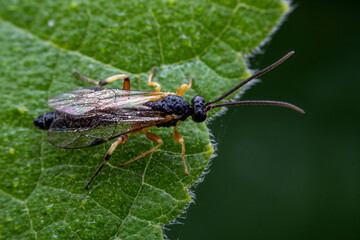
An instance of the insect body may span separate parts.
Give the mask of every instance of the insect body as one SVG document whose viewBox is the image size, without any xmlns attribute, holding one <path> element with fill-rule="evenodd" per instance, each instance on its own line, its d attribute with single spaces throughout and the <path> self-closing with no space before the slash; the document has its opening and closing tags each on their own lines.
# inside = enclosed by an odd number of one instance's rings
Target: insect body
<svg viewBox="0 0 360 240">
<path fill-rule="evenodd" d="M 162 92 L 159 84 L 152 81 L 156 69 L 154 68 L 148 78 L 148 85 L 156 87 L 153 92 L 136 91 L 130 90 L 130 81 L 127 75 L 115 75 L 99 82 L 86 77 L 78 73 L 74 72 L 81 79 L 94 84 L 99 87 L 80 89 L 63 93 L 49 100 L 48 105 L 56 110 L 37 117 L 34 121 L 34 125 L 40 129 L 48 130 L 48 139 L 50 143 L 58 147 L 71 149 L 95 146 L 115 139 L 105 156 L 105 160 L 101 164 L 85 186 L 86 189 L 108 161 L 118 145 L 125 142 L 129 136 L 141 131 L 149 140 L 158 143 L 155 147 L 124 163 L 118 165 L 121 167 L 129 164 L 156 151 L 163 143 L 163 139 L 148 130 L 154 126 L 161 127 L 174 127 L 173 132 L 175 141 L 181 144 L 182 149 L 181 154 L 186 176 L 189 174 L 184 156 L 186 151 L 184 141 L 178 131 L 178 125 L 191 116 L 195 122 L 202 122 L 206 120 L 207 112 L 218 107 L 241 105 L 271 105 L 288 107 L 304 114 L 300 108 L 286 102 L 270 101 L 244 101 L 215 104 L 234 92 L 245 84 L 277 66 L 294 53 L 290 52 L 278 61 L 244 81 L 217 99 L 209 102 L 200 96 L 194 96 L 190 104 L 181 96 L 192 87 L 192 77 L 188 84 L 182 84 L 176 93 Z M 102 86 L 119 79 L 124 79 L 123 89 L 102 88 Z"/>
</svg>

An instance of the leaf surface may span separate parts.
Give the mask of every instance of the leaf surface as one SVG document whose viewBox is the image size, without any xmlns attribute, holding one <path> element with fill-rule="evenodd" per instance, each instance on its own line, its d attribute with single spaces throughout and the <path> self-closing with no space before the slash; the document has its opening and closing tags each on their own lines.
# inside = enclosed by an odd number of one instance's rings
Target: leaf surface
<svg viewBox="0 0 360 240">
<path fill-rule="evenodd" d="M 116 150 L 112 158 L 95 180 L 88 191 L 83 187 L 102 161 L 110 143 L 86 149 L 76 150 L 57 149 L 48 143 L 45 132 L 34 128 L 32 122 L 35 117 L 50 110 L 47 106 L 48 99 L 62 92 L 90 86 L 71 75 L 74 69 L 89 77 L 100 80 L 115 74 L 124 73 L 130 76 L 132 89 L 148 91 L 154 89 L 146 84 L 151 67 L 158 66 L 155 80 L 161 84 L 163 91 L 175 91 L 191 77 L 195 79 L 192 89 L 184 94 L 187 100 L 198 94 L 211 101 L 250 75 L 245 66 L 244 55 L 251 53 L 271 32 L 288 7 L 282 0 L 207 1 L 203 0 L 175 1 L 148 1 L 70 0 L 58 1 L 0 0 L 0 128 L 1 132 L 0 149 L 1 180 L 0 185 L 0 239 L 159 239 L 163 238 L 162 226 L 171 222 L 182 213 L 191 199 L 189 189 L 202 175 L 214 151 L 206 124 L 197 124 L 188 119 L 178 128 L 186 143 L 186 159 L 190 172 L 190 176 L 185 176 L 180 154 L 181 148 L 172 138 L 172 128 L 155 128 L 151 130 L 164 140 L 164 144 L 158 151 L 123 168 L 118 168 L 117 164 L 129 160 L 155 146 L 140 134 L 134 135 Z M 122 82 L 117 80 L 110 87 L 121 88 Z"/>
</svg>

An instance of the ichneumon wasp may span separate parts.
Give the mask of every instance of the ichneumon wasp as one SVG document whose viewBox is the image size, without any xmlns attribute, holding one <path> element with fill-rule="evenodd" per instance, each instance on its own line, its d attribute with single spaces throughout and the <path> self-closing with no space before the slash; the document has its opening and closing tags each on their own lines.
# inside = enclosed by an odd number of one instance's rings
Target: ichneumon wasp
<svg viewBox="0 0 360 240">
<path fill-rule="evenodd" d="M 105 160 L 101 164 L 85 186 L 86 189 L 108 161 L 119 144 L 126 142 L 130 135 L 141 132 L 151 141 L 158 143 L 155 147 L 124 163 L 118 165 L 121 167 L 125 166 L 156 151 L 163 144 L 163 140 L 155 134 L 148 131 L 153 127 L 173 127 L 174 140 L 182 146 L 181 154 L 186 176 L 189 174 L 185 159 L 185 143 L 178 131 L 179 124 L 191 116 L 194 122 L 202 122 L 206 120 L 208 111 L 220 107 L 243 105 L 270 105 L 288 107 L 301 113 L 305 112 L 296 106 L 286 102 L 262 100 L 249 100 L 216 104 L 249 82 L 274 68 L 291 56 L 295 52 L 290 52 L 276 62 L 245 80 L 215 100 L 207 102 L 200 96 L 193 97 L 190 104 L 182 97 L 183 93 L 191 88 L 193 79 L 191 77 L 188 84 L 181 85 L 176 93 L 168 92 L 161 92 L 160 84 L 152 81 L 157 68 L 153 68 L 148 78 L 148 85 L 156 87 L 153 92 L 137 91 L 130 90 L 130 81 L 128 76 L 123 74 L 115 75 L 98 82 L 82 75 L 77 72 L 74 72 L 79 78 L 97 86 L 93 88 L 85 88 L 63 93 L 49 100 L 48 105 L 56 110 L 44 114 L 34 119 L 34 125 L 40 129 L 48 130 L 48 141 L 57 147 L 72 149 L 92 147 L 115 139 L 105 156 Z M 123 89 L 104 88 L 103 86 L 119 79 L 124 79 Z"/>
</svg>

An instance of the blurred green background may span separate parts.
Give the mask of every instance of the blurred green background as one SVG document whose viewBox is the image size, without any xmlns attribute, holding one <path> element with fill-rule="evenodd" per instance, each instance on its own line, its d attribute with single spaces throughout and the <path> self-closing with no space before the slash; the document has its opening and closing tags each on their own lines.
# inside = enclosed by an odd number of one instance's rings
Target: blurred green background
<svg viewBox="0 0 360 240">
<path fill-rule="evenodd" d="M 223 115 L 211 122 L 210 127 L 217 143 L 217 156 L 212 161 L 211 170 L 202 183 L 197 186 L 195 204 L 191 205 L 180 221 L 183 225 L 176 224 L 167 227 L 166 235 L 171 239 L 360 239 L 360 109 L 358 101 L 360 86 L 359 60 L 360 52 L 360 15 L 357 1 L 321 1 L 300 0 L 292 2 L 295 8 L 269 42 L 262 48 L 263 52 L 250 59 L 251 69 L 260 69 L 270 64 L 292 49 L 296 52 L 288 61 L 276 69 L 261 77 L 262 81 L 246 92 L 242 99 L 259 99 L 288 101 L 301 107 L 307 112 L 304 116 L 287 109 L 262 106 L 244 106 L 230 109 Z"/>
</svg>

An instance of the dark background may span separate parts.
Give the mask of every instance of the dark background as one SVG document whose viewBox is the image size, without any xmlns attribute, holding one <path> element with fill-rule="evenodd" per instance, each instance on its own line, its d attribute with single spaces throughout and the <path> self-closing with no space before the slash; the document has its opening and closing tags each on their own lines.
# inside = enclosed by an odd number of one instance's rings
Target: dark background
<svg viewBox="0 0 360 240">
<path fill-rule="evenodd" d="M 360 109 L 359 102 L 360 80 L 359 72 L 360 64 L 360 13 L 357 1 L 293 1 L 295 8 L 269 42 L 262 48 L 263 53 L 258 54 L 249 61 L 252 69 L 264 68 L 291 50 L 297 52 L 288 61 L 276 69 L 261 77 L 262 81 L 246 92 L 242 99 L 259 99 L 288 101 L 301 107 L 307 112 L 304 116 L 287 109 L 262 106 L 244 106 L 230 109 L 223 115 L 212 121 L 209 126 L 218 144 L 217 156 L 212 161 L 210 172 L 196 189 L 196 199 L 184 215 L 185 219 L 178 219 L 184 225 L 171 225 L 165 233 L 171 239 L 360 239 Z"/>
</svg>

